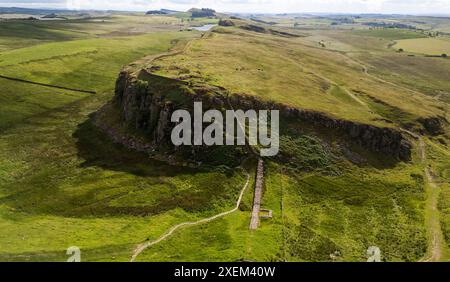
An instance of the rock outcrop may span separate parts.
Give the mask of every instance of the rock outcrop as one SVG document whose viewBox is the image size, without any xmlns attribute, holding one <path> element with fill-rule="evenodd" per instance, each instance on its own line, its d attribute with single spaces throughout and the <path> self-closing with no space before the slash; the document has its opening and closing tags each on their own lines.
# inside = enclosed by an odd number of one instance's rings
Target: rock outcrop
<svg viewBox="0 0 450 282">
<path fill-rule="evenodd" d="M 233 21 L 226 19 L 220 19 L 219 23 L 217 24 L 220 26 L 228 27 L 233 26 L 235 25 Z"/>
<path fill-rule="evenodd" d="M 259 33 L 267 33 L 267 30 L 263 27 L 257 25 L 247 24 L 248 25 L 243 25 L 239 28 L 241 28 L 245 30 L 251 31 Z"/>
<path fill-rule="evenodd" d="M 173 111 L 182 108 L 192 112 L 193 101 L 202 101 L 204 110 L 212 108 L 222 110 L 230 108 L 246 110 L 251 109 L 278 109 L 283 117 L 313 124 L 315 126 L 336 130 L 346 135 L 350 141 L 372 151 L 392 156 L 398 160 L 407 161 L 411 160 L 411 143 L 404 137 L 400 131 L 394 128 L 383 128 L 347 120 L 337 119 L 324 113 L 294 108 L 278 103 L 262 101 L 258 97 L 234 93 L 232 95 L 222 88 L 202 85 L 189 85 L 182 81 L 156 76 L 144 70 L 137 76 L 122 71 L 117 79 L 114 103 L 120 108 L 121 117 L 124 121 L 135 129 L 142 131 L 150 138 L 154 144 L 169 144 L 171 131 L 175 124 L 171 123 L 170 118 Z"/>
<path fill-rule="evenodd" d="M 350 141 L 372 151 L 386 154 L 403 161 L 409 161 L 411 157 L 412 144 L 405 138 L 401 132 L 393 128 L 383 128 L 365 124 L 358 123 L 353 121 L 337 119 L 326 114 L 319 112 L 294 108 L 282 104 L 272 103 L 265 103 L 254 96 L 233 95 L 230 99 L 235 108 L 248 109 L 276 109 L 280 110 L 281 115 L 291 119 L 297 119 L 301 121 L 311 123 L 318 127 L 324 127 L 330 129 L 336 129 L 346 134 L 350 139 Z"/>
<path fill-rule="evenodd" d="M 370 125 L 362 124 L 351 121 L 334 119 L 320 113 L 304 111 L 296 109 L 289 109 L 288 111 L 290 115 L 304 121 L 311 122 L 317 125 L 323 126 L 327 128 L 341 130 L 347 134 L 351 139 L 352 142 L 372 151 L 391 155 L 397 159 L 405 161 L 409 161 L 411 158 L 411 151 L 412 147 L 410 142 L 398 131 L 392 128 L 382 128 Z"/>
<path fill-rule="evenodd" d="M 423 126 L 427 132 L 431 135 L 439 135 L 444 133 L 445 132 L 444 127 L 444 123 L 446 123 L 446 122 L 445 118 L 441 117 L 431 117 L 429 118 L 423 118 L 418 120 Z"/>
<path fill-rule="evenodd" d="M 125 71 L 122 71 L 117 79 L 115 92 L 114 103 L 119 107 L 122 118 L 127 124 L 131 125 L 135 129 L 140 130 L 149 135 L 155 144 L 160 144 L 168 140 L 172 126 L 170 120 L 171 114 L 174 109 L 172 101 L 166 99 L 164 95 L 152 87 L 147 82 L 137 78 Z"/>
</svg>

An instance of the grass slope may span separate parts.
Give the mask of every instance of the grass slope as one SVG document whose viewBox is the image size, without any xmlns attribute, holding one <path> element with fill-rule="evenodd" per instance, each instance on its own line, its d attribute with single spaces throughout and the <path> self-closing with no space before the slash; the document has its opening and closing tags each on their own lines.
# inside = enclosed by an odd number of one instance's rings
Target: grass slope
<svg viewBox="0 0 450 282">
<path fill-rule="evenodd" d="M 128 261 L 136 244 L 158 238 L 171 227 L 181 222 L 200 219 L 231 209 L 246 178 L 238 169 L 192 169 L 169 166 L 113 144 L 92 125 L 92 114 L 111 99 L 116 77 L 122 66 L 144 56 L 166 52 L 174 44 L 197 37 L 196 32 L 169 32 L 178 29 L 182 18 L 129 16 L 117 16 L 113 18 L 34 23 L 43 34 L 18 48 L 5 36 L 1 37 L 8 46 L 0 54 L 0 73 L 40 82 L 98 91 L 97 95 L 80 94 L 2 80 L 0 115 L 0 229 L 0 261 L 65 261 L 65 249 L 74 245 L 82 249 L 82 261 Z M 374 245 L 379 247 L 385 261 L 417 261 L 426 253 L 427 241 L 424 206 L 426 196 L 422 165 L 415 155 L 412 163 L 390 163 L 386 158 L 374 157 L 348 145 L 332 132 L 309 131 L 298 123 L 301 133 L 283 133 L 281 148 L 282 165 L 268 160 L 262 208 L 273 210 L 274 219 L 262 221 L 259 230 L 248 231 L 253 195 L 252 189 L 248 189 L 238 212 L 207 224 L 182 229 L 166 240 L 146 250 L 138 257 L 138 261 L 365 261 L 367 248 Z M 328 37 L 349 45 L 353 51 L 366 46 L 375 53 L 345 54 L 307 44 L 303 38 L 289 38 L 249 32 L 233 28 L 221 29 L 194 42 L 186 53 L 159 61 L 165 75 L 185 77 L 223 86 L 237 93 L 243 92 L 300 107 L 322 111 L 340 117 L 389 127 L 382 117 L 401 123 L 413 122 L 417 117 L 443 113 L 447 108 L 434 100 L 391 85 L 376 81 L 364 74 L 360 66 L 352 57 L 376 58 L 394 55 L 383 46 L 395 35 L 357 35 L 352 31 L 327 33 Z M 430 164 L 441 180 L 448 178 L 448 148 L 436 139 L 430 141 Z M 448 185 L 443 187 L 439 206 L 445 238 L 448 245 Z M 82 28 L 82 40 L 72 33 L 74 28 Z M 22 24 L 16 27 L 25 34 L 32 30 Z M 366 103 L 367 108 L 349 95 L 347 90 Z M 47 33 L 47 29 L 64 30 L 63 34 Z M 407 72 L 412 70 L 404 61 L 401 67 Z M 325 26 L 332 21 L 320 19 L 320 25 Z M 131 26 L 137 27 L 131 34 L 124 31 Z M 136 35 L 157 30 L 166 32 Z M 247 169 L 254 173 L 254 162 Z M 405 75 L 412 84 L 413 76 Z"/>
<path fill-rule="evenodd" d="M 410 39 L 398 40 L 395 47 L 399 49 L 403 49 L 408 52 L 419 53 L 429 55 L 435 55 L 439 56 L 443 54 L 450 54 L 450 39 L 442 38 L 422 38 L 420 39 Z"/>
<path fill-rule="evenodd" d="M 438 107 L 436 102 L 425 95 L 417 94 L 412 96 L 409 91 L 387 83 L 381 83 L 375 79 L 364 74 L 359 63 L 340 53 L 304 45 L 302 38 L 283 38 L 276 36 L 245 31 L 234 28 L 219 28 L 201 39 L 193 42 L 185 53 L 176 56 L 163 58 L 152 63 L 162 67 L 157 73 L 190 81 L 196 80 L 224 87 L 234 93 L 242 93 L 259 96 L 263 99 L 284 103 L 296 107 L 324 112 L 339 118 L 348 119 L 381 126 L 393 126 L 383 121 L 385 117 L 367 107 L 361 105 L 361 101 L 354 98 L 356 96 L 373 97 L 384 103 L 397 106 L 400 110 L 409 114 L 409 122 L 413 123 L 419 117 L 435 115 L 444 111 Z"/>
<path fill-rule="evenodd" d="M 161 53 L 169 49 L 174 40 L 185 40 L 193 33 L 161 33 L 125 38 L 97 39 L 51 43 L 8 52 L 7 70 L 14 75 L 31 78 L 37 81 L 95 88 L 99 94 L 76 96 L 70 93 L 60 93 L 41 87 L 16 82 L 1 91 L 6 122 L 1 126 L 9 126 L 0 137 L 2 156 L 0 160 L 0 202 L 2 234 L 0 256 L 2 260 L 64 260 L 66 247 L 77 244 L 83 251 L 83 260 L 128 260 L 134 245 L 180 221 L 206 216 L 231 207 L 244 177 L 232 172 L 200 171 L 171 167 L 152 162 L 143 156 L 126 151 L 112 144 L 92 126 L 89 116 L 111 98 L 116 76 L 122 66 L 145 55 Z M 88 56 L 78 56 L 78 52 L 90 52 Z"/>
</svg>

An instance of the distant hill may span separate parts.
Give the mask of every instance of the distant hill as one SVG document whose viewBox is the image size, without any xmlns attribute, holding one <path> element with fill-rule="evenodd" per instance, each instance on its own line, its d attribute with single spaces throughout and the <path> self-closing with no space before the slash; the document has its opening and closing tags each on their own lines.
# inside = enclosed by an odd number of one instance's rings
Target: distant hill
<svg viewBox="0 0 450 282">
<path fill-rule="evenodd" d="M 152 10 L 145 13 L 148 15 L 159 15 L 172 14 L 179 13 L 179 11 L 172 10 L 166 9 L 162 9 L 158 10 Z"/>
<path fill-rule="evenodd" d="M 161 9 L 159 10 L 168 14 L 180 13 L 180 11 L 165 9 Z"/>
<path fill-rule="evenodd" d="M 160 10 L 152 10 L 145 13 L 148 15 L 159 15 L 164 14 L 162 15 L 169 14 L 165 12 Z"/>
<path fill-rule="evenodd" d="M 206 8 L 197 9 L 199 8 L 193 8 L 188 11 L 189 12 L 191 13 L 193 18 L 206 17 L 215 17 L 216 15 L 216 11 L 212 9 Z"/>
<path fill-rule="evenodd" d="M 65 17 L 61 16 L 54 13 L 52 13 L 41 17 L 41 19 L 68 19 Z M 86 16 L 86 15 L 81 14 L 81 16 L 87 17 Z M 89 16 L 88 14 L 87 16 Z"/>
<path fill-rule="evenodd" d="M 69 12 L 69 10 L 48 9 L 34 9 L 28 8 L 8 7 L 0 7 L 0 14 L 22 14 L 41 15 L 45 15 L 54 14 L 60 12 Z"/>
<path fill-rule="evenodd" d="M 43 18 L 57 18 L 58 16 L 58 15 L 54 13 L 49 13 L 51 14 L 48 14 L 42 17 Z"/>
</svg>

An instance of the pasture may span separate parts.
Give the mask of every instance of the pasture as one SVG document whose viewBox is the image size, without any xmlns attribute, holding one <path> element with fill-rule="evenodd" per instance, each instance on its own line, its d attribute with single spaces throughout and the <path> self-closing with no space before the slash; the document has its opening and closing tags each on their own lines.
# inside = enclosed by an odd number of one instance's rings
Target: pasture
<svg viewBox="0 0 450 282">
<path fill-rule="evenodd" d="M 277 16 L 275 26 L 302 29 L 311 37 L 289 37 L 246 31 L 237 27 L 218 27 L 204 36 L 197 32 L 183 31 L 188 26 L 215 23 L 217 19 L 188 19 L 186 13 L 170 16 L 144 16 L 140 14 L 116 14 L 98 18 L 57 21 L 27 21 L 13 20 L 0 23 L 0 74 L 45 84 L 96 91 L 92 94 L 9 80 L 0 79 L 0 227 L 0 261 L 65 261 L 65 250 L 71 246 L 81 247 L 81 261 L 129 261 L 136 244 L 158 238 L 173 226 L 182 222 L 199 220 L 232 209 L 247 176 L 242 169 L 221 166 L 193 168 L 169 165 L 115 144 L 93 125 L 94 114 L 113 98 L 116 77 L 124 65 L 140 67 L 146 59 L 190 42 L 185 52 L 152 62 L 161 67 L 157 74 L 177 78 L 182 74 L 188 82 L 199 82 L 223 87 L 234 93 L 242 93 L 304 109 L 319 111 L 334 117 L 384 127 L 417 124 L 417 118 L 448 114 L 445 91 L 449 90 L 447 61 L 439 58 L 408 57 L 385 47 L 391 40 L 429 40 L 415 32 L 396 30 L 367 30 L 330 27 L 333 20 L 328 18 L 294 19 Z M 436 178 L 444 179 L 449 175 L 448 147 L 437 139 L 427 140 L 429 163 L 421 163 L 415 140 L 412 163 L 399 163 L 372 155 L 332 132 L 298 123 L 281 137 L 281 152 L 290 158 L 286 161 L 268 159 L 262 208 L 273 210 L 273 219 L 265 219 L 258 230 L 251 232 L 248 228 L 253 199 L 254 161 L 243 164 L 252 177 L 238 211 L 216 221 L 176 231 L 172 237 L 144 251 L 136 261 L 365 261 L 367 248 L 374 245 L 380 247 L 383 259 L 389 261 L 418 261 L 427 251 L 427 231 L 424 224 L 426 195 L 423 168 L 429 164 L 436 172 Z M 439 206 L 444 235 L 449 245 L 448 188 L 445 184 Z M 326 48 L 318 47 L 316 43 L 321 37 L 332 44 Z M 117 115 L 110 120 L 120 123 Z M 437 67 L 432 60 L 441 60 Z"/>
<path fill-rule="evenodd" d="M 402 49 L 408 52 L 417 53 L 433 56 L 440 56 L 444 54 L 450 55 L 450 39 L 446 38 L 422 38 L 418 39 L 410 39 L 398 40 L 395 46 L 396 49 Z"/>
<path fill-rule="evenodd" d="M 239 172 L 194 171 L 183 168 L 169 167 L 149 160 L 143 156 L 126 150 L 113 144 L 93 127 L 89 115 L 97 110 L 112 97 L 117 74 L 123 66 L 143 56 L 165 52 L 175 43 L 197 36 L 195 32 L 167 32 L 124 37 L 96 38 L 45 43 L 0 53 L 2 67 L 0 72 L 16 77 L 49 84 L 95 90 L 98 94 L 88 94 L 61 90 L 25 83 L 5 80 L 0 95 L 2 102 L 2 132 L 0 138 L 1 155 L 0 162 L 0 201 L 2 237 L 0 241 L 0 260 L 64 261 L 66 248 L 75 245 L 81 247 L 83 261 L 103 260 L 129 260 L 133 247 L 138 243 L 164 232 L 170 226 L 183 220 L 206 216 L 214 212 L 229 208 L 234 202 L 244 179 Z M 179 200 L 173 198 L 175 194 L 179 194 Z M 217 201 L 210 200 L 217 197 Z"/>
</svg>

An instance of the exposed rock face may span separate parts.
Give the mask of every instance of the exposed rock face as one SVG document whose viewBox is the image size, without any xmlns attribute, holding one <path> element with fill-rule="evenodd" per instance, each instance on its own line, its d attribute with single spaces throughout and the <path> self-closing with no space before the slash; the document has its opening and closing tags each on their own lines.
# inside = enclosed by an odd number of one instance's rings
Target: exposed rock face
<svg viewBox="0 0 450 282">
<path fill-rule="evenodd" d="M 143 131 L 153 140 L 154 144 L 169 144 L 171 131 L 175 124 L 171 123 L 170 119 L 172 112 L 181 107 L 192 112 L 193 101 L 202 101 L 204 110 L 213 108 L 218 109 L 232 108 L 245 110 L 254 109 L 267 109 L 280 110 L 280 114 L 285 117 L 311 123 L 318 127 L 334 129 L 346 134 L 352 142 L 372 151 L 386 154 L 403 161 L 410 161 L 412 144 L 397 130 L 393 128 L 383 128 L 351 121 L 333 118 L 323 113 L 289 107 L 285 105 L 271 102 L 264 102 L 254 96 L 236 94 L 227 96 L 225 89 L 214 87 L 198 87 L 190 85 L 190 91 L 181 92 L 185 97 L 184 104 L 176 106 L 166 94 L 174 91 L 175 87 L 181 90 L 182 82 L 158 77 L 148 73 L 145 75 L 168 81 L 171 86 L 161 89 L 150 84 L 159 82 L 145 82 L 125 72 L 121 72 L 116 84 L 115 103 L 119 107 L 123 120 L 136 129 Z"/>
<path fill-rule="evenodd" d="M 226 27 L 233 26 L 235 25 L 233 21 L 225 19 L 221 19 L 218 24 L 220 25 L 218 26 L 224 26 Z"/>
<path fill-rule="evenodd" d="M 259 26 L 250 24 L 246 25 L 241 26 L 241 28 L 247 30 L 259 33 L 265 33 L 268 31 L 263 27 Z"/>
<path fill-rule="evenodd" d="M 146 82 L 140 80 L 124 71 L 120 73 L 116 83 L 115 95 L 114 102 L 120 109 L 122 115 L 122 119 L 127 123 L 134 126 L 134 128 L 150 134 L 155 144 L 160 144 L 169 140 L 171 126 L 170 118 L 173 111 L 173 106 L 171 101 L 166 101 L 165 97 L 157 93 L 153 92 Z"/>
<path fill-rule="evenodd" d="M 161 108 L 159 112 L 159 116 L 156 129 L 155 128 L 154 135 L 154 139 L 157 145 L 168 139 L 167 137 L 171 135 L 171 130 L 173 127 L 171 123 L 171 116 L 174 110 L 173 107 L 172 103 L 168 102 Z"/>
<path fill-rule="evenodd" d="M 302 37 L 299 35 L 290 33 L 278 30 L 270 29 L 269 28 L 269 32 L 274 35 L 285 37 Z"/>
<path fill-rule="evenodd" d="M 272 29 L 267 29 L 261 26 L 250 24 L 245 24 L 247 25 L 242 25 L 239 27 L 245 30 L 251 31 L 259 33 L 268 33 L 279 36 L 286 37 L 300 37 L 300 35 L 290 33 L 278 30 Z M 222 26 L 225 26 L 226 23 L 222 23 Z M 230 20 L 231 24 L 235 24 L 231 21 Z M 219 21 L 219 25 L 221 25 L 220 23 Z"/>
<path fill-rule="evenodd" d="M 443 123 L 445 122 L 445 118 L 435 117 L 429 117 L 431 118 L 427 118 L 419 119 L 419 121 L 424 127 L 428 132 L 429 134 L 434 135 L 439 135 L 444 133 Z"/>
<path fill-rule="evenodd" d="M 347 133 L 352 142 L 362 146 L 375 152 L 380 152 L 386 154 L 391 155 L 400 160 L 407 161 L 411 160 L 411 151 L 412 147 L 409 141 L 405 139 L 401 133 L 394 129 L 390 128 L 381 128 L 370 125 L 361 124 L 345 120 L 338 120 L 330 118 L 319 113 L 300 111 L 302 110 L 291 109 L 291 114 L 299 119 L 327 127 L 333 129 L 340 129 Z"/>
<path fill-rule="evenodd" d="M 237 95 L 231 97 L 231 103 L 243 109 L 278 109 L 283 116 L 290 118 L 295 118 L 305 122 L 312 123 L 317 126 L 340 130 L 347 134 L 350 138 L 352 142 L 372 151 L 390 155 L 400 160 L 405 161 L 411 160 L 411 152 L 412 146 L 410 142 L 403 136 L 401 132 L 391 128 L 382 128 L 374 126 L 346 120 L 342 120 L 331 117 L 323 113 L 312 111 L 294 108 L 274 103 L 264 103 L 253 96 L 248 96 L 245 98 Z"/>
</svg>

